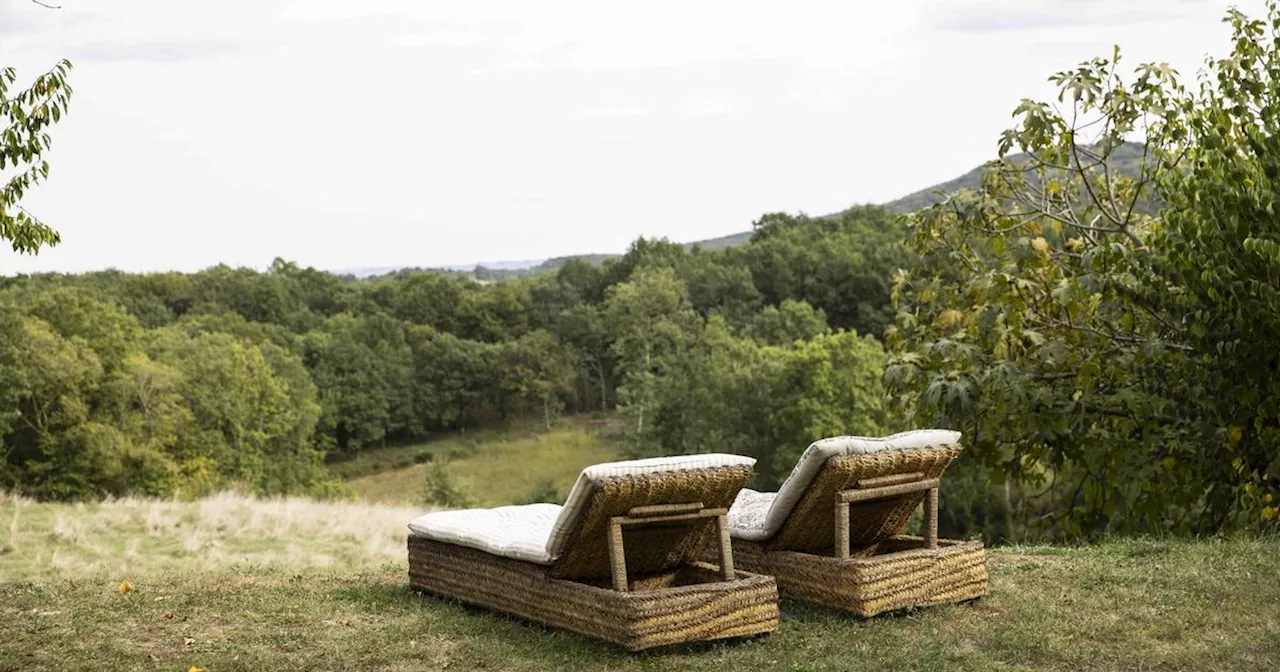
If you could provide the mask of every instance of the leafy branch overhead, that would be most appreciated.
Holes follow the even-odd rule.
[[[1001,159],[987,165],[980,189],[961,192],[909,218],[920,266],[898,275],[894,290],[899,320],[886,336],[894,355],[886,377],[897,403],[918,424],[945,424],[965,431],[972,451],[1002,478],[1045,491],[1044,520],[1065,535],[1158,528],[1207,533],[1278,517],[1271,503],[1280,491],[1280,386],[1275,375],[1280,357],[1280,222],[1273,211],[1280,194],[1280,101],[1280,12],[1272,1],[1265,22],[1232,10],[1233,52],[1228,58],[1208,60],[1193,90],[1167,64],[1145,63],[1124,75],[1119,50],[1051,77],[1060,90],[1056,103],[1025,101],[1014,111],[1018,124],[1000,137]],[[1024,153],[1017,162],[1003,158],[1015,151]]]
[[[60,243],[60,235],[21,206],[21,202],[29,190],[47,178],[50,168],[43,155],[51,148],[52,141],[47,129],[59,121],[66,112],[72,90],[66,78],[72,67],[69,61],[62,60],[51,70],[41,75],[28,87],[16,90],[17,74],[13,68],[0,68],[0,155],[0,170],[11,175],[0,188],[0,238],[9,242],[15,252],[35,254],[43,247]]]

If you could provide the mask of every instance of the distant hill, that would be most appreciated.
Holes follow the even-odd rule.
[[[696,246],[706,251],[714,251],[723,249],[746,243],[752,238],[753,231],[745,231],[720,237],[687,243],[683,244],[686,249],[691,249]]]
[[[981,185],[983,167],[979,166],[956,178],[924,189],[884,204],[891,211],[905,214],[924,208],[939,202],[946,196],[962,189],[977,190]],[[1129,142],[1116,148],[1110,156],[1111,165],[1118,174],[1136,177],[1143,153],[1143,144]],[[1007,158],[1016,163],[1023,162],[1029,157],[1025,154],[1014,154]]]
[[[582,259],[594,265],[602,265],[606,259],[621,257],[621,254],[589,254],[554,258],[540,261],[496,262],[448,267],[434,270],[473,277],[483,282],[519,277],[534,277],[555,272],[570,259]],[[962,189],[978,189],[981,185],[983,166],[978,166],[954,179],[920,190],[882,205],[894,213],[906,214],[942,201],[946,196]],[[1137,174],[1143,151],[1143,145],[1138,143],[1126,143],[1114,150],[1111,156],[1111,164],[1117,173],[1132,176]],[[743,244],[751,239],[753,231],[744,231],[719,237],[686,243],[683,247],[690,249],[696,246],[709,252]],[[364,277],[387,274],[404,268],[402,267],[372,269],[366,268],[338,272]],[[1008,157],[1010,161],[1021,162],[1028,158],[1026,154],[1015,154]],[[842,215],[842,211],[826,216],[835,217]]]

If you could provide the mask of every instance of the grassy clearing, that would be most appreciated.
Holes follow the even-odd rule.
[[[214,571],[233,566],[287,566],[293,568],[352,568],[380,562],[401,560],[405,554],[406,522],[427,508],[376,506],[352,502],[321,502],[297,498],[263,500],[227,493],[194,502],[125,499],[93,504],[40,504],[0,493],[0,581],[31,580],[83,581],[95,576],[115,576],[122,580],[141,573],[162,574],[175,571]]]
[[[425,444],[370,452],[345,466],[335,465],[337,473],[365,474],[347,481],[347,485],[364,501],[409,504],[421,502],[426,472],[434,468],[444,469],[479,506],[490,506],[533,501],[561,501],[584,466],[621,458],[621,446],[600,430],[598,421],[576,418],[563,420],[549,431],[536,426],[524,426],[502,432],[488,431],[454,435]],[[411,465],[395,467],[408,460]],[[419,456],[430,454],[430,460]]]
[[[669,649],[633,655],[575,636],[414,593],[407,588],[403,560],[351,570],[305,569],[245,562],[210,571],[195,571],[197,557],[181,568],[162,564],[135,567],[132,594],[117,592],[122,575],[103,564],[100,572],[72,583],[43,571],[23,573],[37,580],[0,582],[0,670],[93,669],[97,670],[186,669],[193,664],[213,671],[281,669],[334,670],[487,669],[717,670],[736,669],[841,670],[857,669],[1068,670],[1088,669],[1259,670],[1280,666],[1280,582],[1276,582],[1280,540],[1216,542],[1117,541],[1085,549],[1019,548],[991,552],[992,596],[980,601],[861,621],[799,603],[785,602],[781,631],[767,637]]]

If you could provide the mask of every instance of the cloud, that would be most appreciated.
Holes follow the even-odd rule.
[[[473,30],[435,30],[424,32],[402,35],[394,39],[394,43],[398,46],[413,47],[435,45],[458,46],[470,46],[489,40],[488,36],[481,32]]]
[[[64,9],[47,9],[34,4],[28,6],[15,3],[7,6],[0,5],[0,36],[16,37],[37,35],[59,27],[71,27],[84,24],[92,19],[85,13],[68,11]]]
[[[695,116],[715,116],[732,114],[739,111],[739,107],[726,99],[706,96],[697,96],[686,101],[685,110],[688,114]]]
[[[648,115],[653,113],[656,108],[651,105],[612,105],[608,106],[601,106],[589,108],[581,112],[582,116],[593,117],[620,118],[624,118]]]
[[[1118,2],[1104,2],[1100,0],[1059,0],[1053,3],[1020,1],[1016,3],[1007,1],[989,2],[968,6],[945,5],[933,12],[929,23],[935,28],[959,32],[983,34],[1027,30],[1098,25],[1120,26],[1176,19],[1186,13],[1187,1],[1175,2],[1163,1],[1159,3],[1145,2],[1128,3],[1127,8]]]
[[[126,61],[164,63],[204,58],[240,51],[243,47],[232,42],[211,40],[169,39],[128,43],[96,42],[78,45],[70,48],[70,54],[73,61],[120,62]]]

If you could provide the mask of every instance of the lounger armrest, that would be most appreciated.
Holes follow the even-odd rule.
[[[701,502],[694,503],[680,504],[666,504],[639,506],[633,507],[627,511],[627,516],[633,518],[644,518],[661,515],[691,513],[698,512],[705,508]]]
[[[855,488],[837,492],[835,498],[834,534],[835,557],[841,560],[850,558],[850,503],[892,498],[923,491],[927,491],[924,500],[924,540],[927,548],[937,549],[938,500],[939,478],[924,479],[921,472],[908,473],[858,481]],[[912,476],[916,480],[905,480]]]

